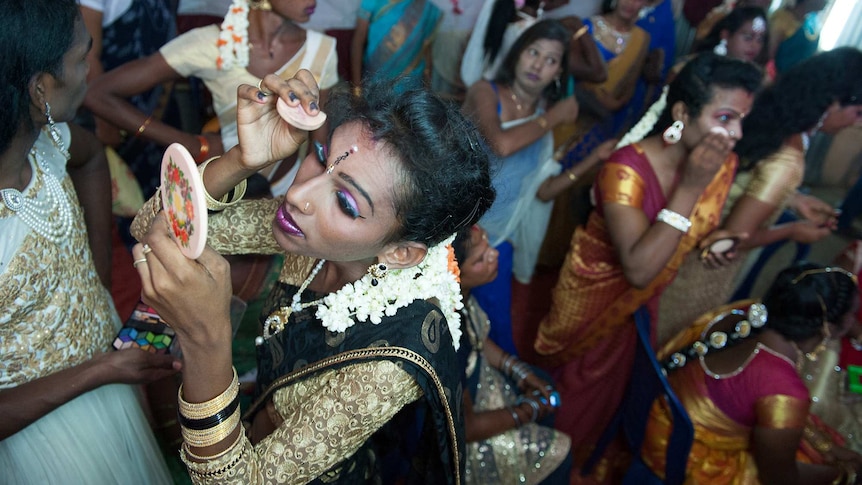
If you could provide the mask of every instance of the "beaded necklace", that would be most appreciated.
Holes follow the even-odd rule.
[[[7,188],[0,190],[0,197],[5,205],[36,233],[55,244],[61,244],[69,237],[73,223],[71,204],[63,189],[59,178],[53,174],[51,169],[44,157],[44,152],[40,155],[34,146],[30,151],[28,156],[33,172],[33,182],[31,186],[36,189],[38,180],[45,186],[44,192],[38,191],[31,197],[26,197],[22,192],[12,188]],[[68,153],[60,140],[51,134],[57,144],[57,140],[61,144],[57,147],[62,155],[68,160]]]

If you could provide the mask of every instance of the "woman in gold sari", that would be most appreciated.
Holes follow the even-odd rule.
[[[798,372],[804,361],[817,359],[831,337],[840,338],[854,321],[858,302],[855,276],[843,269],[802,263],[781,271],[761,303],[741,302],[726,306],[704,316],[664,348],[676,350],[664,361],[670,383],[692,420],[695,430],[693,446],[688,460],[686,483],[752,484],[757,483],[854,484],[862,465],[862,457],[834,442],[827,427],[809,415],[809,393]],[[670,424],[664,401],[656,401],[651,412],[642,453],[645,462],[655,470],[664,470],[665,453]]]
[[[615,152],[600,171],[594,189],[596,206],[586,226],[577,229],[553,294],[550,313],[540,324],[535,347],[540,363],[550,369],[562,395],[563,408],[558,416],[557,427],[571,436],[576,465],[581,465],[619,405],[630,375],[636,335],[631,316],[640,305],[655,302],[655,298],[672,279],[684,255],[715,228],[738,163],[731,149],[741,134],[741,120],[748,112],[761,77],[757,69],[749,64],[708,54],[691,62],[633,131],[631,138],[638,141],[648,131],[650,136]]]
[[[722,228],[701,244],[704,249],[714,240],[729,235],[742,236],[733,254],[691,253],[680,270],[680,276],[662,297],[660,306],[659,329],[659,342],[673,335],[700,315],[729,301],[737,282],[737,275],[743,276],[745,259],[750,250],[786,240],[810,244],[829,235],[836,222],[834,209],[821,200],[796,192],[804,179],[805,157],[811,136],[818,131],[833,134],[862,119],[862,87],[858,80],[862,75],[862,52],[854,48],[840,48],[812,57],[796,67],[759,95],[749,117],[744,121],[745,138],[738,143],[735,150],[742,160],[742,168],[731,192],[730,211],[723,220]],[[797,221],[775,224],[786,207],[800,216]],[[706,268],[720,264],[721,268]]]

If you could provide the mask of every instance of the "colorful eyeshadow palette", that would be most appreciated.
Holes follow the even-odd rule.
[[[113,349],[122,350],[132,348],[138,348],[153,353],[162,354],[171,353],[176,340],[175,333],[159,316],[155,310],[142,302],[139,302],[131,317],[126,322],[116,337],[113,343]]]
[[[207,209],[203,182],[194,160],[186,148],[178,143],[173,143],[166,150],[163,156],[161,171],[161,197],[164,211],[167,217],[171,235],[184,255],[191,259],[197,259],[204,250],[207,237]]]
[[[173,341],[173,337],[165,334],[159,334],[149,331],[136,329],[129,327],[124,327],[119,333],[116,338],[113,345],[115,349],[120,350],[131,348],[138,348],[153,353],[161,354],[168,353],[170,345]]]

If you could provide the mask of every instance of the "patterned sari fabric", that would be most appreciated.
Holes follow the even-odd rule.
[[[274,428],[257,433],[255,426],[220,458],[203,463],[186,460],[193,483],[243,484],[288,481],[310,483],[392,483],[402,479],[407,483],[462,483],[464,453],[461,370],[445,318],[435,304],[419,299],[378,323],[358,322],[343,333],[328,332],[315,315],[315,306],[291,314],[284,330],[258,347],[258,395],[243,419],[257,423],[256,416],[265,412]],[[246,200],[209,218],[208,244],[222,254],[283,254],[272,233],[271,221],[283,198]],[[279,280],[265,302],[261,322],[273,311],[289,304],[315,263],[313,259],[285,253]],[[132,228],[134,236],[141,237],[154,221],[157,198],[151,198],[139,212]],[[310,301],[326,296],[307,290],[301,300]]]
[[[363,59],[363,71],[372,78],[390,79],[400,77],[405,77],[415,81],[421,80],[425,65],[424,55],[429,48],[442,16],[440,9],[429,0],[363,0],[358,15],[369,22],[367,44]]]
[[[688,461],[686,483],[745,484],[759,484],[755,462],[750,450],[750,437],[754,426],[776,429],[805,429],[805,437],[797,453],[798,462],[825,463],[824,459],[810,442],[813,437],[834,441],[828,428],[809,415],[809,394],[792,361],[762,344],[758,343],[750,358],[735,372],[717,377],[708,375],[702,361],[690,362],[681,369],[670,372],[668,376],[671,385],[693,422],[695,431],[694,441]],[[670,428],[669,410],[663,400],[656,400],[651,411],[642,452],[643,460],[662,477],[664,469],[665,455]],[[661,360],[671,353],[709,335],[711,326],[719,322],[730,310],[747,308],[752,301],[748,300],[727,305],[705,315],[670,341],[657,356]]]
[[[703,193],[689,216],[692,226],[663,270],[646,288],[638,289],[631,286],[626,279],[606,227],[602,206],[607,203],[618,203],[642,209],[649,220],[653,222],[666,201],[654,172],[639,145],[630,145],[617,151],[602,168],[595,185],[597,205],[586,226],[577,228],[553,294],[550,314],[540,323],[535,348],[540,365],[554,369],[552,374],[562,395],[562,405],[555,426],[571,436],[576,464],[586,457],[596,442],[620,403],[630,375],[635,345],[635,329],[632,315],[639,306],[646,304],[654,306],[655,298],[673,278],[684,256],[706,235],[715,228],[737,166],[736,156],[731,154]]]
[[[747,269],[760,255],[760,248],[752,250],[739,250],[735,259],[728,264],[717,268],[706,268],[696,252],[689,254],[679,269],[677,277],[660,298],[657,334],[660,345],[679,332],[700,316],[718,306],[727,303],[741,278],[747,273]],[[780,149],[757,163],[752,170],[739,173],[733,183],[722,219],[732,210],[733,204],[743,196],[747,196],[775,207],[773,213],[761,224],[761,228],[770,228],[779,217],[804,179],[805,157],[802,151],[790,145],[784,145]]]
[[[518,428],[514,428],[482,441],[467,443],[465,482],[469,484],[514,483],[536,484],[542,482],[564,462],[569,451],[570,440],[565,434],[537,423],[528,423]],[[461,347],[459,354],[465,362],[466,386],[473,398],[474,411],[478,412],[495,410],[514,405],[520,393],[514,383],[506,378],[499,370],[490,365],[483,351],[484,343],[489,334],[490,322],[476,300],[470,297],[463,311]]]

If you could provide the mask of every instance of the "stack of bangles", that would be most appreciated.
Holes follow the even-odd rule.
[[[839,470],[838,476],[833,480],[832,485],[851,485],[856,483],[857,475],[857,471],[851,463],[845,462],[838,462],[836,465]]]
[[[199,457],[190,453],[187,447],[205,448],[218,443],[231,435],[240,424],[239,383],[236,371],[233,368],[233,379],[226,390],[212,399],[201,403],[189,403],[184,400],[182,394],[182,384],[178,392],[179,418],[186,453],[197,459],[208,460],[216,458],[224,453],[211,457]]]
[[[247,188],[247,180],[242,180],[238,185],[218,200],[214,199],[205,189],[204,192],[207,209],[211,211],[221,211],[239,202],[245,195]],[[202,180],[206,168],[208,164],[219,157],[217,156],[207,160],[197,167]]]
[[[506,406],[506,408],[511,414],[517,428],[519,428],[524,424],[516,410],[516,408],[520,408],[525,403],[529,404],[531,408],[531,416],[528,423],[535,423],[539,416],[540,406],[537,400],[531,397],[519,396],[516,401],[514,406]]]
[[[502,361],[500,368],[503,374],[513,379],[519,385],[526,377],[532,373],[529,365],[520,360],[515,356],[509,353]]]

